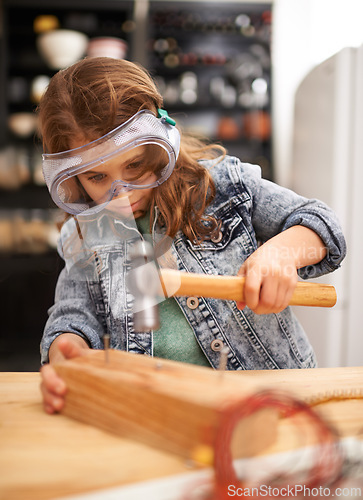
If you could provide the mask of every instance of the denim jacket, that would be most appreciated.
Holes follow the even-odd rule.
[[[218,162],[210,160],[200,162],[212,173],[216,186],[216,196],[206,211],[222,222],[219,234],[199,244],[188,240],[180,230],[174,239],[171,250],[177,268],[182,271],[215,275],[236,275],[243,262],[262,243],[289,227],[300,224],[314,230],[321,238],[327,249],[327,255],[320,263],[300,269],[298,273],[302,279],[314,278],[333,271],[339,267],[346,253],[345,241],[337,218],[330,208],[318,200],[304,198],[289,190],[261,178],[260,167],[242,163],[236,158],[228,156]],[[98,272],[90,271],[79,280],[74,266],[65,266],[59,277],[54,304],[50,309],[41,345],[42,363],[48,362],[48,348],[56,337],[65,332],[72,332],[84,338],[92,348],[103,349],[103,333],[110,333],[112,348],[148,355],[153,355],[153,332],[134,332],[132,308],[134,299],[124,282],[132,264],[129,251],[134,237],[140,237],[135,228],[122,229],[127,232],[116,238],[113,230],[103,224],[101,234],[89,236],[88,246],[97,252],[97,258],[93,260]],[[277,314],[257,315],[247,307],[242,310],[237,309],[235,302],[199,297],[175,297],[212,367],[219,366],[221,345],[228,348],[227,370],[298,368],[316,367],[315,355],[304,331],[289,307]],[[72,218],[65,226],[73,224]],[[159,228],[156,220],[155,231]]]

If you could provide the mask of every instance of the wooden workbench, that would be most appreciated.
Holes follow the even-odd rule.
[[[190,466],[180,457],[160,451],[137,442],[116,436],[60,415],[48,415],[43,412],[39,385],[41,376],[37,373],[0,373],[0,500],[35,500],[49,499],[157,478],[190,471]],[[245,376],[253,376],[261,387],[273,387],[291,392],[304,399],[330,392],[363,388],[363,367],[332,369],[263,371],[236,373],[228,372],[228,377],[236,377],[243,386]],[[324,413],[343,436],[353,435],[362,438],[363,416],[363,403],[362,399],[326,403],[317,407],[317,411]],[[272,453],[289,449],[296,445],[291,424],[285,420],[279,426],[279,437],[276,443],[263,453]]]

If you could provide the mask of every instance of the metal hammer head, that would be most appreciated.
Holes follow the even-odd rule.
[[[158,303],[158,297],[161,289],[160,278],[155,261],[153,248],[151,244],[143,239],[134,244],[131,255],[133,266],[132,270],[127,274],[127,285],[130,291],[134,296],[134,304],[133,308],[134,322],[134,329],[139,332],[157,330],[160,326]]]

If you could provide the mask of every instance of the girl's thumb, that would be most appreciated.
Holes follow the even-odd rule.
[[[58,347],[59,349],[62,353],[65,358],[66,359],[70,359],[83,355],[85,350],[75,342],[72,342],[72,340],[66,339],[61,339],[59,342]]]

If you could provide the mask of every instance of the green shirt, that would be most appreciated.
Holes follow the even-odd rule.
[[[159,330],[154,331],[153,340],[153,352],[154,356],[172,360],[210,367],[209,363],[198,343],[191,327],[174,297],[170,297],[159,303],[160,326]],[[143,234],[150,234],[149,223],[149,215],[146,215],[136,220],[139,231]]]

